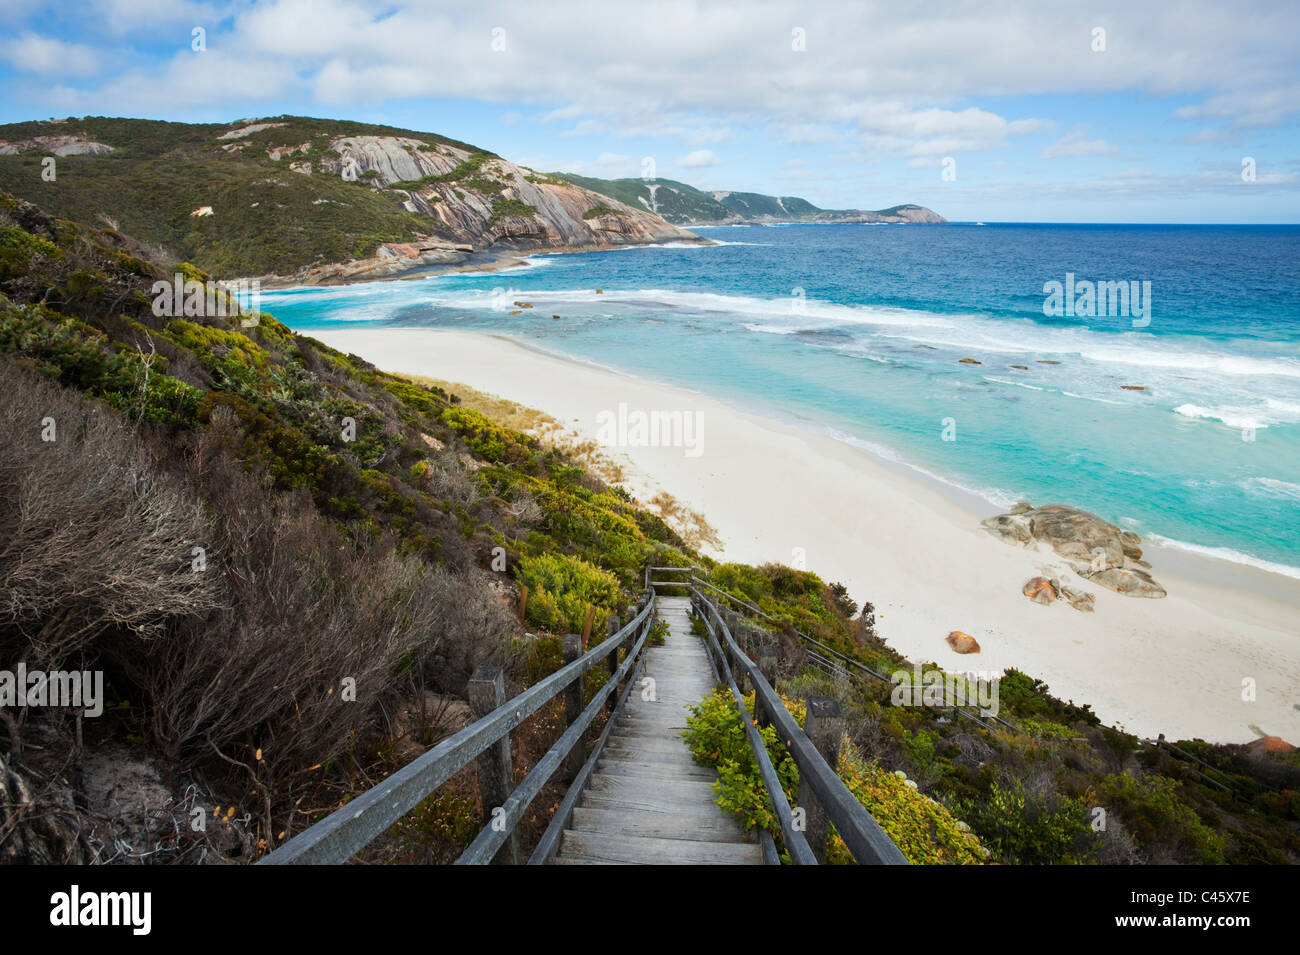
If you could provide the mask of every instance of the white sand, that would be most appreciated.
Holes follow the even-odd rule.
[[[553,356],[497,336],[442,330],[383,329],[312,332],[332,347],[361,355],[382,369],[456,381],[548,413],[594,438],[601,412],[675,410],[695,413],[701,423],[700,454],[691,457],[683,447],[619,447],[638,476],[627,483],[638,496],[658,487],[707,516],[724,543],[723,559],[756,564],[771,561],[797,566],[802,552],[806,567],[828,581],[842,581],[855,600],[875,603],[880,634],[902,654],[955,670],[1000,671],[1010,666],[1042,679],[1059,698],[1090,704],[1102,720],[1141,735],[1243,743],[1264,732],[1300,742],[1300,581],[1197,555],[1145,546],[1155,576],[1170,592],[1164,600],[1125,597],[1072,577],[1056,555],[1012,547],[988,535],[978,522],[996,511],[832,438],[733,410],[719,402],[693,393]],[[1045,571],[1096,593],[1095,613],[1077,612],[1063,601],[1041,607],[1020,594],[1024,580]],[[947,648],[945,636],[954,629],[976,636],[981,653],[961,656]],[[1255,679],[1256,701],[1243,701],[1242,680]]]

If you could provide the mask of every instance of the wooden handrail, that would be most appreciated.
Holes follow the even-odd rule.
[[[457,860],[456,864],[489,864],[514,831],[529,805],[560,766],[564,758],[581,741],[597,714],[604,710],[606,699],[638,661],[638,656],[648,634],[648,627],[642,627],[638,639],[624,661],[583,710],[579,718],[572,723],[513,791],[501,807],[504,826],[496,821],[486,826]],[[585,781],[575,778],[570,788],[580,791]],[[653,598],[647,603],[646,612],[653,612]]]
[[[702,617],[718,658],[714,668],[721,673],[741,716],[742,723],[771,807],[776,818],[792,862],[797,865],[817,865],[817,860],[803,832],[795,825],[793,813],[755,721],[750,718],[724,652],[718,643],[714,625],[706,616]]]
[[[874,669],[846,654],[815,639],[790,625],[791,630],[799,640],[833,656],[857,674],[862,674],[878,681],[894,684],[892,678]],[[996,729],[991,723],[999,724],[1015,731],[1020,731],[1016,725],[1003,717],[994,715],[985,716],[977,710],[973,712],[971,708],[945,702],[945,709],[950,708],[958,717],[966,719],[990,731]],[[719,588],[695,574],[693,567],[692,583],[706,587],[755,615],[782,626],[786,624],[745,600]]]
[[[638,651],[643,646],[645,625],[654,609],[654,593],[650,591],[641,610],[630,621],[606,640],[420,756],[350,802],[296,836],[260,860],[258,864],[339,864],[347,861],[461,769],[508,734],[541,707],[553,699],[605,657],[614,652],[634,634],[643,636],[635,645]],[[523,810],[512,805],[516,825]],[[635,660],[635,653],[629,651],[628,660]],[[515,829],[509,825],[506,836]]]
[[[729,654],[739,668],[745,672],[755,690],[755,710],[761,709],[775,726],[799,768],[802,780],[806,780],[821,806],[859,864],[909,864],[906,858],[856,797],[852,793],[806,735],[761,671],[736,644],[718,608],[699,589],[691,588],[697,600],[707,611],[702,616],[711,635],[721,634],[724,659]],[[785,821],[780,812],[780,804],[785,802],[783,793],[778,799],[772,792],[772,784],[765,779],[769,797],[781,821],[784,836]],[[730,687],[740,706],[743,718],[746,714],[728,667]],[[751,731],[751,746],[755,746],[756,729],[746,717],[746,728]],[[767,756],[760,737],[754,754]],[[796,854],[787,839],[793,861]]]

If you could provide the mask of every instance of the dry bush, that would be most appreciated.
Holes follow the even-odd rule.
[[[717,532],[702,514],[684,505],[666,492],[659,492],[649,501],[649,509],[656,514],[673,530],[681,537],[688,547],[695,549],[706,547],[721,548],[721,541]]]
[[[454,453],[429,453],[428,460],[429,469],[427,473],[428,491],[433,497],[451,501],[469,511],[477,507],[482,497],[479,486],[464,464]]]
[[[276,497],[221,449],[235,431],[229,414],[218,414],[197,444],[191,465],[206,484],[204,494],[221,518],[206,572],[222,580],[226,606],[206,619],[180,627],[174,637],[139,660],[121,660],[150,692],[152,726],[167,755],[175,759],[218,756],[258,799],[267,832],[307,770],[360,752],[387,730],[387,717],[412,690],[429,682],[460,694],[474,666],[498,660],[514,622],[483,585],[398,554],[388,541],[355,547],[317,513],[305,492]]]
[[[106,633],[120,629],[148,639],[161,635],[170,619],[206,613],[218,603],[216,581],[191,571],[191,548],[206,544],[212,531],[199,502],[181,481],[157,468],[140,439],[117,415],[7,359],[0,359],[0,651],[12,660],[25,658],[55,670],[72,654]],[[55,441],[42,440],[43,419],[52,419]]]
[[[543,510],[540,505],[532,495],[522,488],[516,488],[506,509],[511,519],[524,528],[530,528],[539,524],[544,516]]]
[[[1107,817],[1105,829],[1097,833],[1098,846],[1095,862],[1102,865],[1141,865],[1148,861],[1115,813],[1110,813]]]

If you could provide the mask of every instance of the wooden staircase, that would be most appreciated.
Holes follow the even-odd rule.
[[[690,708],[714,689],[715,678],[701,640],[690,633],[689,598],[660,597],[656,614],[670,626],[664,647],[648,647],[644,669],[616,723],[561,842],[554,864],[763,864],[759,843],[716,805],[712,782],[718,777],[712,769],[696,764],[681,736]]]

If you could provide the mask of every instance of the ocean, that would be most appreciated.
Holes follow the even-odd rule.
[[[1300,578],[1300,227],[1079,225],[953,223],[939,226],[796,225],[694,229],[721,244],[707,247],[674,244],[591,253],[529,256],[525,267],[495,272],[262,293],[262,308],[305,335],[329,327],[433,327],[505,334],[533,347],[708,394],[733,406],[826,433],[1004,506],[1019,500],[1077,505],[1148,537]],[[1089,283],[1106,283],[1089,300]]]

